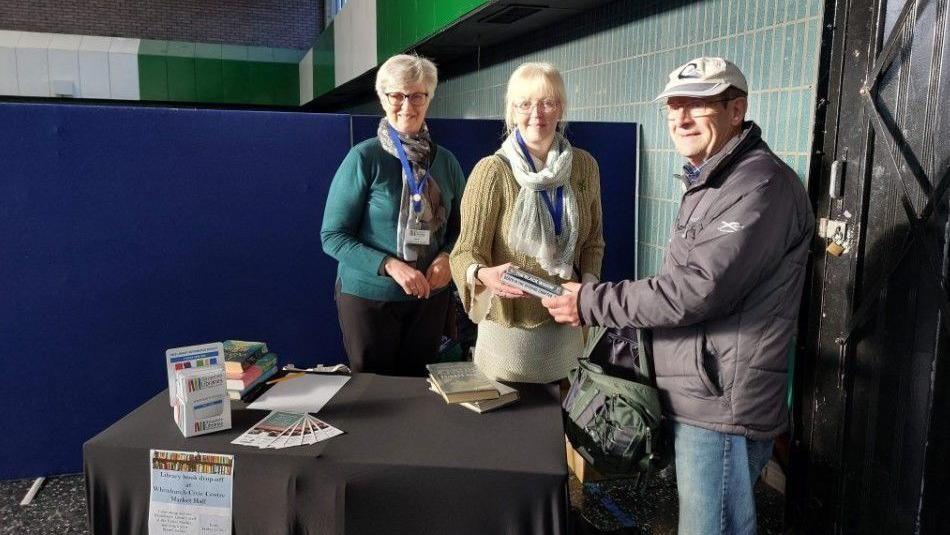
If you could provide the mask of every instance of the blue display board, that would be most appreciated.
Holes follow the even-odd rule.
[[[350,147],[349,118],[341,115],[84,106],[0,104],[0,167],[0,241],[4,255],[0,262],[0,348],[0,394],[6,431],[0,434],[0,479],[81,470],[81,444],[165,387],[164,354],[166,348],[231,338],[266,340],[284,362],[303,364],[321,359],[338,360],[343,356],[332,293],[336,264],[321,251],[319,232],[325,199],[333,172]]]
[[[340,362],[344,358],[333,296],[336,262],[321,251],[319,232],[329,182],[352,143],[375,135],[378,118],[301,113],[0,103],[0,298],[0,400],[5,410],[5,431],[0,434],[0,479],[81,471],[81,444],[165,387],[164,353],[167,348],[232,338],[266,340],[284,363]],[[573,143],[592,152],[601,168],[607,250],[604,272],[608,279],[633,275],[636,156],[636,125],[573,123],[568,133]],[[456,154],[466,174],[480,158],[495,151],[503,138],[500,121],[431,119],[432,138]]]

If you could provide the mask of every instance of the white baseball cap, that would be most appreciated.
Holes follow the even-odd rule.
[[[669,81],[661,94],[656,97],[654,101],[670,97],[684,96],[693,97],[705,97],[718,95],[730,87],[734,87],[748,93],[747,82],[743,74],[736,65],[720,57],[701,57],[692,60],[672,71],[669,76]]]

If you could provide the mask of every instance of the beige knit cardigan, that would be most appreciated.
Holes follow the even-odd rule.
[[[478,161],[469,178],[461,202],[461,231],[450,257],[451,272],[466,312],[472,308],[473,289],[466,281],[466,272],[473,263],[489,267],[510,262],[549,281],[561,283],[566,281],[546,273],[534,258],[513,250],[507,239],[517,195],[520,189],[508,164],[497,156],[493,155]],[[578,205],[578,234],[574,262],[577,277],[587,272],[600,278],[604,249],[599,171],[596,161],[584,150],[573,148],[572,169],[570,180]],[[503,325],[525,328],[534,328],[553,319],[537,298],[528,296],[516,299],[502,299],[494,296],[487,318]]]

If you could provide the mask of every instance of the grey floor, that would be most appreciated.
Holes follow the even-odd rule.
[[[578,535],[667,534],[676,532],[677,515],[675,481],[672,476],[662,474],[655,478],[642,496],[638,496],[622,481],[583,484],[575,478],[570,478],[570,492],[574,530]],[[85,495],[82,474],[49,477],[32,504],[20,507],[19,502],[33,483],[29,479],[0,481],[0,534],[32,535],[37,534],[62,535],[87,534],[85,515]],[[778,534],[783,532],[783,517],[784,501],[782,495],[760,482],[756,488],[759,534]]]

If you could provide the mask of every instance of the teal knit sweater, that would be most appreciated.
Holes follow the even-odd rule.
[[[332,181],[327,199],[321,231],[323,250],[339,262],[337,277],[343,293],[380,301],[412,300],[392,278],[380,274],[383,261],[389,256],[396,257],[396,236],[402,186],[402,168],[398,158],[385,152],[377,137],[362,142],[352,148],[340,166]],[[459,234],[459,210],[466,179],[455,156],[445,148],[438,145],[430,171],[431,176],[439,185],[447,212],[447,221],[441,250],[447,253],[451,251]],[[416,266],[424,274],[429,266]]]

